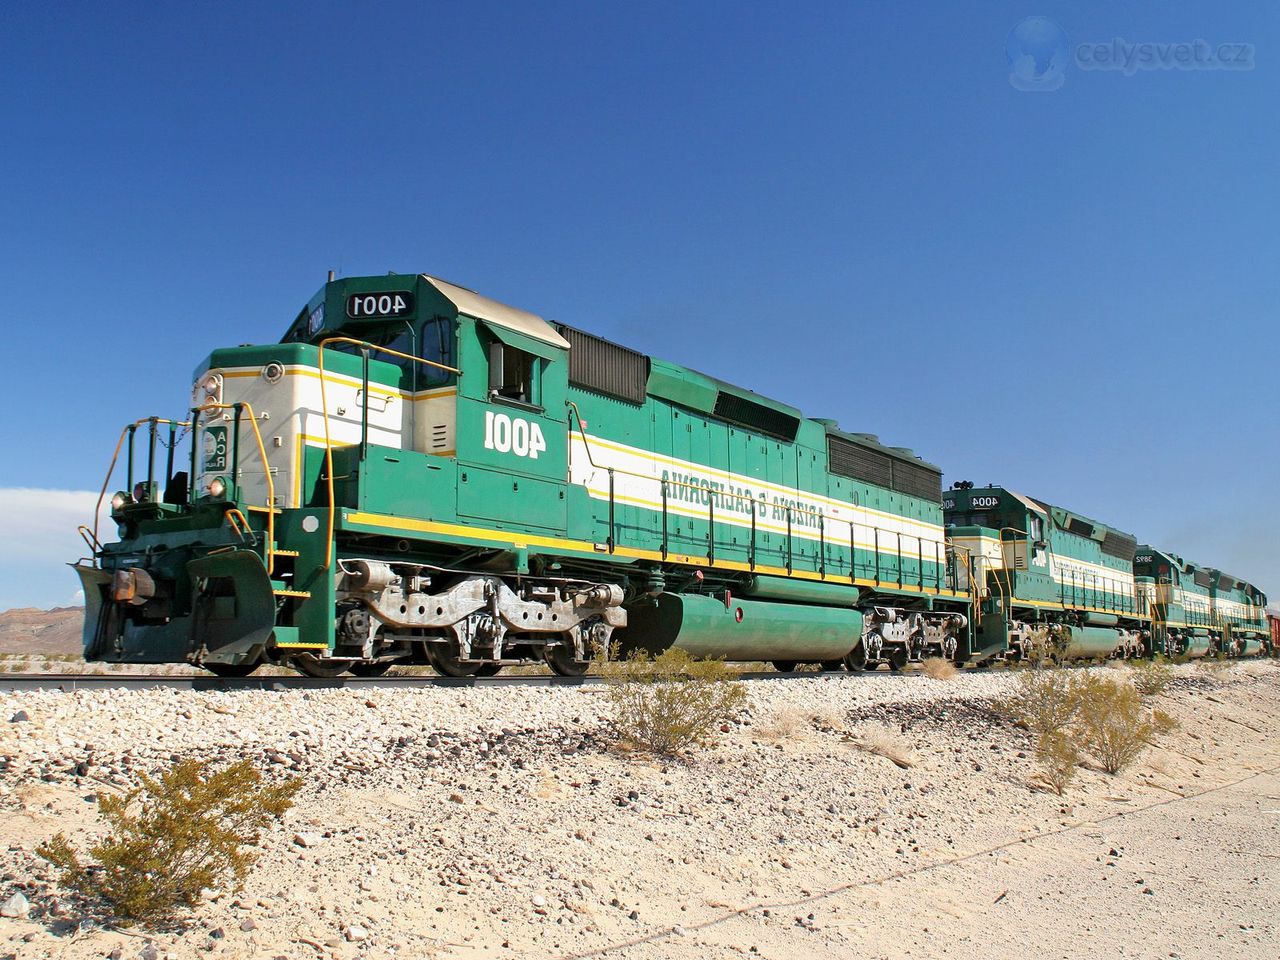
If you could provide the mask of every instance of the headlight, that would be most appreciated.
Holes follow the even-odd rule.
[[[227,481],[222,477],[216,477],[209,483],[208,490],[210,495],[216,498],[221,498],[225,496],[227,491]]]
[[[138,503],[146,502],[148,498],[148,485],[144,482],[138,482],[133,489],[133,500]]]
[[[110,503],[113,511],[119,511],[128,503],[130,499],[128,494],[123,491],[119,491],[113,494]]]

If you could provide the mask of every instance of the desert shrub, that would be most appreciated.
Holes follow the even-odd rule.
[[[998,709],[1033,733],[1039,741],[1066,728],[1075,718],[1080,705],[1080,685],[1074,675],[1061,670],[1028,670],[1018,671],[1015,692],[996,705]]]
[[[1069,783],[1073,780],[1081,759],[1079,747],[1067,731],[1054,731],[1041,739],[1037,744],[1036,756],[1040,765],[1039,778],[1044,785],[1061,797]]]
[[[1083,751],[1091,755],[1106,772],[1114,774],[1130,764],[1155,737],[1175,729],[1178,724],[1166,713],[1148,710],[1138,689],[1162,690],[1168,682],[1166,665],[1159,672],[1138,671],[1134,683],[1095,672],[1026,670],[1018,675],[1016,692],[996,705],[999,710],[1035,734],[1036,755],[1041,767],[1039,779],[1060,794],[1073,777]]]
[[[1145,698],[1152,698],[1164,694],[1173,680],[1173,671],[1170,665],[1162,657],[1148,661],[1140,661],[1132,666],[1131,682],[1140,695]]]
[[[607,660],[597,664],[597,669],[604,678],[614,726],[621,740],[630,747],[658,754],[674,754],[684,748],[710,740],[718,725],[734,714],[746,701],[745,687],[721,660],[698,660],[681,648],[672,647],[653,659],[640,650],[625,658]]]
[[[1214,656],[1199,658],[1196,665],[1198,671],[1208,676],[1220,679],[1224,677],[1232,662],[1224,657]]]
[[[1176,722],[1164,712],[1147,710],[1137,689],[1128,683],[1100,676],[1088,675],[1079,682],[1080,698],[1076,724],[1080,743],[1099,763],[1106,772],[1114,774],[1130,764],[1156,735],[1169,732],[1176,727]]]
[[[60,882],[69,889],[103,900],[116,916],[134,921],[157,921],[172,915],[177,907],[197,904],[202,888],[217,886],[229,876],[239,888],[256,858],[247,848],[257,844],[261,830],[283,818],[302,782],[298,779],[267,785],[251,762],[242,761],[215,772],[207,761],[180,760],[156,779],[143,775],[141,786],[118,796],[99,795],[99,810],[111,831],[87,852],[92,860],[86,864],[61,832],[37,849],[38,854],[60,869]]]
[[[953,679],[957,674],[958,670],[954,663],[949,660],[938,657],[924,659],[921,665],[921,672],[929,678],[943,681]]]
[[[756,725],[756,733],[764,739],[781,741],[795,737],[801,732],[806,725],[808,718],[804,712],[795,706],[782,706]]]

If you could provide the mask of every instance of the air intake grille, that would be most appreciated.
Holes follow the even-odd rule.
[[[833,473],[897,491],[907,495],[937,502],[941,501],[941,474],[926,466],[895,459],[882,452],[868,448],[836,436],[828,436],[829,469]]]
[[[1135,555],[1137,546],[1135,538],[1113,530],[1109,530],[1101,544],[1101,549],[1104,554],[1132,563]]]
[[[923,465],[894,460],[892,464],[893,478],[893,489],[908,495],[936,502],[941,502],[941,474]]]
[[[557,330],[570,342],[568,380],[572,385],[636,404],[644,404],[649,371],[649,357],[599,337],[562,325],[557,325]]]
[[[1206,572],[1198,570],[1193,573],[1193,579],[1196,585],[1207,588],[1211,586],[1211,576]]]
[[[717,396],[713,412],[715,417],[746,427],[755,431],[789,441],[794,441],[800,421],[795,417],[740,396],[720,391]]]
[[[1239,585],[1233,578],[1225,575],[1219,577],[1218,589],[1222,591],[1230,591],[1236,589]]]
[[[866,448],[839,437],[828,436],[829,469],[836,474],[887,488],[892,486],[892,459],[881,452]]]

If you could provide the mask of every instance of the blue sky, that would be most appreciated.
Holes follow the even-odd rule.
[[[123,421],[184,409],[193,366],[214,346],[276,339],[331,268],[345,275],[422,270],[704,370],[922,452],[955,479],[1002,483],[1105,521],[1280,593],[1277,415],[1280,408],[1276,202],[1279,9],[1263,4],[994,2],[916,6],[870,3],[199,5],[8,4],[0,15],[0,253],[9,362],[0,412],[0,490],[95,490]],[[1068,63],[1060,90],[1026,93],[1011,85],[1005,38],[1028,15],[1052,17],[1071,42],[1249,42],[1254,70],[1085,71]],[[22,493],[21,520],[0,534],[0,607],[69,601],[77,542],[53,534],[39,493]]]

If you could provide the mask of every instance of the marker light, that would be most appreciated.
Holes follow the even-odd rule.
[[[113,511],[119,511],[128,503],[130,499],[128,494],[123,491],[118,491],[112,495],[110,503]]]
[[[216,498],[221,498],[225,496],[227,491],[227,483],[224,477],[216,477],[209,483],[208,490],[210,495]]]

